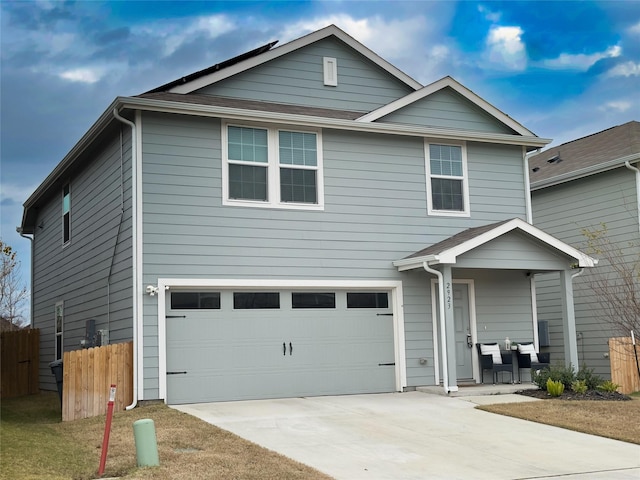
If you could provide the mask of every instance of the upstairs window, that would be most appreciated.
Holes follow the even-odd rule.
[[[62,240],[63,246],[70,242],[70,208],[71,204],[70,193],[70,185],[66,184],[63,188],[62,197]]]
[[[465,145],[426,144],[426,161],[428,200],[428,210],[430,215],[469,216],[468,182],[467,178],[466,155]]]
[[[323,187],[320,132],[314,131],[298,131],[282,129],[242,126],[227,124],[223,126],[223,156],[225,164],[223,170],[223,203],[229,205],[309,209],[323,209]]]

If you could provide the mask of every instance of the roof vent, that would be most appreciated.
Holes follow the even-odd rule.
[[[552,164],[556,164],[561,162],[562,161],[559,155],[556,155],[551,158],[547,160],[547,163]]]

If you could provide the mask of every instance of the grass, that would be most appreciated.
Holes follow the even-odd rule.
[[[104,477],[131,479],[177,480],[186,479],[301,479],[318,480],[331,478],[311,468],[245,440],[233,434],[161,404],[157,404],[114,414]],[[86,480],[96,478],[100,459],[105,422],[105,416],[61,423],[59,401],[56,393],[43,392],[39,395],[3,400],[0,409],[0,479],[23,480]],[[154,419],[160,462],[160,467],[137,468],[132,423],[141,418]]]
[[[632,443],[640,444],[640,423],[636,420],[640,418],[640,395],[633,395],[631,401],[581,401],[554,399],[548,399],[535,402],[523,402],[519,403],[487,405],[478,407],[483,410],[494,413],[510,416],[576,431]]]

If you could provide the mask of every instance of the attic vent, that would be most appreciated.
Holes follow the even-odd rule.
[[[556,164],[561,162],[562,161],[559,155],[557,155],[547,160],[547,163],[552,164]]]
[[[337,86],[337,62],[336,58],[327,57],[323,57],[324,86]]]

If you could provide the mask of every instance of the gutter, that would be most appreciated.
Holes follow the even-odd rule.
[[[626,160],[625,163],[626,168],[635,172],[636,184],[636,194],[637,206],[636,210],[638,213],[638,226],[640,232],[640,170],[637,168],[631,165],[629,160]]]
[[[138,313],[140,300],[137,263],[139,255],[136,238],[139,233],[137,230],[137,219],[139,214],[137,206],[137,199],[139,195],[137,187],[137,167],[138,163],[137,154],[137,138],[136,125],[119,114],[118,109],[114,107],[112,113],[115,118],[131,128],[132,197],[132,251],[133,303],[133,332],[132,336],[133,340],[133,400],[131,404],[125,407],[127,411],[137,406],[139,395],[138,389],[139,377],[138,371],[142,365],[141,358],[143,344],[142,320]]]
[[[445,306],[444,298],[444,285],[442,273],[429,267],[427,262],[424,260],[423,265],[424,270],[434,275],[438,278],[438,289],[440,321],[441,345],[442,366],[443,374],[443,384],[445,393],[449,394],[450,392],[448,384],[448,369],[447,358],[445,322],[444,313],[444,304]]]

